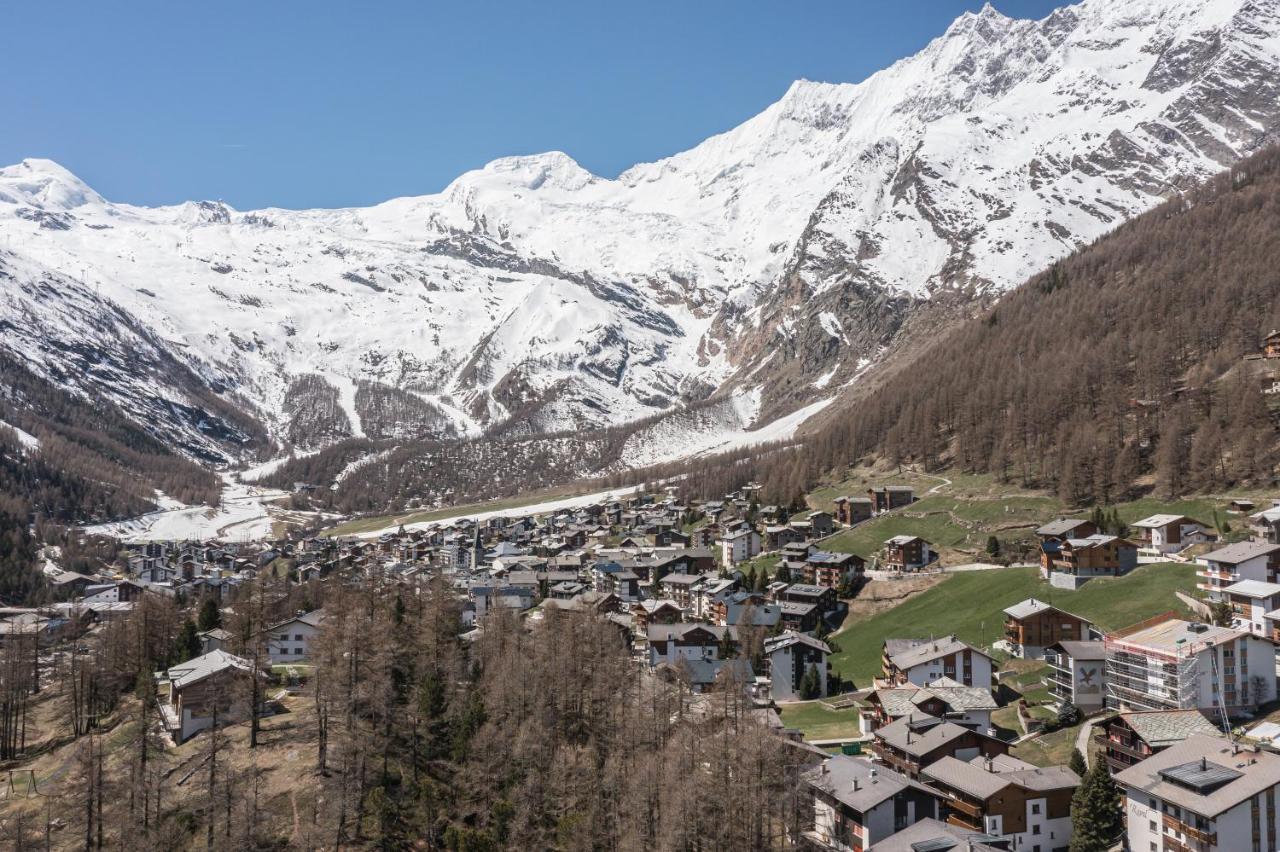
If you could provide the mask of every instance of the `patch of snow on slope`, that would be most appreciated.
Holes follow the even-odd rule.
[[[128,543],[155,540],[192,540],[253,541],[273,537],[272,524],[286,513],[274,502],[288,496],[287,492],[234,482],[230,474],[225,474],[221,504],[217,509],[206,506],[187,506],[170,499],[162,503],[166,508],[129,520],[85,527],[87,534],[111,536]]]
[[[19,442],[28,453],[39,449],[40,443],[39,439],[32,435],[0,419],[0,428],[6,428],[13,431],[16,435]]]
[[[838,365],[827,372],[823,374],[810,384],[817,389],[824,389],[828,386],[840,367]]]
[[[412,523],[404,526],[405,531],[428,529],[449,524],[463,518],[482,523],[492,518],[531,515],[546,515],[571,510],[590,505],[617,500],[639,492],[643,486],[630,486],[580,496],[550,500],[521,507],[497,509],[470,513],[462,512],[449,517],[427,522]],[[397,522],[386,527],[371,531],[359,533],[352,537],[364,539],[376,538],[386,533],[393,533],[402,527]]]
[[[759,387],[750,392],[734,396],[730,404],[676,414],[637,432],[628,438],[621,455],[622,460],[628,467],[642,467],[791,439],[803,422],[829,405],[834,398],[822,400],[756,428],[752,428],[759,413]]]
[[[320,450],[310,450],[304,451],[295,449],[291,454],[279,457],[238,472],[240,480],[244,482],[257,482],[276,471],[285,464],[290,461],[316,455]]]
[[[399,447],[393,447],[388,449],[364,455],[348,463],[334,478],[330,489],[336,491],[342,482],[354,472],[370,464],[389,457]]]
[[[819,314],[819,321],[823,328],[830,336],[847,344],[847,340],[845,336],[843,328],[839,320],[834,313],[828,311],[824,311]]]

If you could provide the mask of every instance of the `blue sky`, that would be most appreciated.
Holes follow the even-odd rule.
[[[597,174],[613,176],[629,165],[675,153],[745,120],[780,97],[794,78],[853,83],[924,46],[964,10],[981,8],[981,0],[735,0],[650,0],[644,3],[575,0],[426,2],[256,0],[213,3],[76,1],[11,3],[6,10],[6,84],[0,87],[0,164],[32,157],[55,158],[112,200],[154,205],[196,198],[221,198],[238,208],[366,205],[392,197],[438,191],[459,173],[505,155],[563,150]],[[1044,17],[1056,4],[1047,0],[996,0],[996,8],[1015,17]]]

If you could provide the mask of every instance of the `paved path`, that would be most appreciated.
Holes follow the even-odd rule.
[[[1093,726],[1098,719],[1086,719],[1079,731],[1076,740],[1075,746],[1084,757],[1086,767],[1091,767],[1091,752],[1089,745]]]

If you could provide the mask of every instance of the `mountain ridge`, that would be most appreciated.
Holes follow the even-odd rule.
[[[367,421],[379,432],[445,440],[499,429],[534,434],[620,425],[713,398],[759,392],[757,426],[837,393],[893,354],[904,329],[932,302],[990,299],[1135,214],[1275,140],[1280,118],[1280,4],[1245,0],[1087,0],[1038,20],[1008,18],[990,5],[962,16],[923,50],[857,83],[794,82],[780,100],[740,125],[668,158],[634,165],[613,179],[593,175],[562,151],[503,158],[461,175],[438,194],[395,199],[364,209],[239,211],[212,200],[151,208],[109,202],[59,164],[35,159],[0,170],[0,344],[52,376],[40,352],[86,338],[146,336],[152,355],[139,360],[102,344],[96,371],[57,377],[73,393],[106,395],[185,453],[230,462],[262,450],[244,428],[163,413],[203,408],[189,382],[169,382],[170,358],[228,404],[264,424],[271,441],[307,448],[362,435]],[[313,435],[288,412],[327,411]]]

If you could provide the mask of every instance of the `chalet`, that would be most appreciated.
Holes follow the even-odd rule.
[[[765,639],[763,647],[763,655],[768,664],[771,688],[771,697],[776,701],[787,701],[801,699],[802,680],[810,670],[816,672],[818,683],[818,694],[806,698],[826,697],[827,693],[827,659],[832,651],[826,643],[803,634],[787,631],[777,636]]]
[[[724,623],[727,600],[740,590],[740,582],[735,578],[721,578],[717,579],[709,579],[694,590],[693,616],[700,619],[709,619],[717,623]]]
[[[771,525],[765,527],[764,542],[764,549],[771,551],[779,550],[790,544],[807,541],[806,536],[792,526],[784,525]]]
[[[884,543],[878,567],[882,570],[897,572],[914,572],[924,568],[938,558],[929,542],[917,536],[901,535],[890,538]]]
[[[1035,534],[1042,542],[1047,541],[1061,542],[1071,538],[1084,538],[1096,534],[1098,530],[1095,524],[1088,520],[1067,518],[1069,519],[1058,519],[1042,526],[1035,530]]]
[[[179,745],[199,731],[213,727],[216,718],[219,723],[240,721],[248,716],[250,689],[253,668],[251,662],[218,649],[156,674],[157,681],[168,684],[168,693],[158,700],[164,724]],[[265,679],[265,672],[258,675]]]
[[[865,574],[865,560],[853,553],[811,552],[804,561],[796,566],[803,572],[804,582],[811,585],[833,588],[838,588],[847,583],[855,583]]]
[[[1088,620],[1052,606],[1046,602],[1031,598],[1005,609],[1005,643],[1015,656],[1030,659],[1042,658],[1045,647],[1060,641],[1078,641],[1088,639],[1092,624]]]
[[[833,587],[804,584],[792,584],[779,592],[777,596],[778,601],[810,605],[816,605],[819,609],[820,613],[824,614],[836,609],[838,603],[836,591]]]
[[[834,517],[831,513],[821,510],[815,510],[792,520],[797,520],[808,523],[812,538],[822,538],[831,535],[834,531]]]
[[[720,647],[726,636],[732,638],[736,634],[728,627],[724,626],[689,623],[651,624],[646,629],[649,653],[649,663],[652,668],[664,663],[673,664],[679,660],[715,660],[720,658]]]
[[[1044,680],[1059,706],[1069,703],[1088,713],[1102,710],[1105,703],[1105,647],[1103,641],[1081,641],[1061,640],[1045,648],[1044,657],[1048,667]]]
[[[1249,517],[1250,523],[1249,527],[1252,538],[1256,541],[1271,544],[1280,544],[1280,507],[1273,507],[1253,514]]]
[[[834,517],[837,522],[846,525],[853,525],[872,518],[873,512],[873,502],[870,498],[841,496],[836,498],[834,502]]]
[[[1216,539],[1205,524],[1185,516],[1168,514],[1157,514],[1132,523],[1130,526],[1136,530],[1139,543],[1144,550],[1158,554],[1176,553],[1191,545]]]
[[[645,632],[650,624],[673,624],[681,621],[684,613],[674,601],[666,600],[645,600],[632,604],[631,611],[636,632]]]
[[[924,820],[936,821],[941,815],[943,802],[940,794],[908,776],[861,758],[837,755],[825,759],[817,766],[805,772],[803,778],[813,801],[813,825],[801,834],[807,848],[842,851],[886,848],[881,845],[893,835]],[[942,850],[949,847],[937,846],[926,848]]]
[[[554,600],[566,600],[571,599],[580,595],[588,590],[588,586],[582,583],[573,581],[563,581],[548,587],[548,597]]]
[[[1013,849],[1066,849],[1072,836],[1071,797],[1082,779],[1065,766],[1038,767],[1007,755],[962,760],[949,756],[923,768],[921,779],[945,795],[950,822],[972,831],[1012,841]]]
[[[523,587],[500,585],[475,585],[468,590],[470,600],[474,605],[476,620],[483,620],[491,610],[504,609],[520,612],[533,607],[535,595],[533,590]]]
[[[1264,337],[1263,345],[1263,354],[1266,359],[1280,359],[1280,330],[1274,330]]]
[[[867,727],[873,731],[904,717],[921,713],[988,733],[992,731],[991,714],[999,707],[990,689],[976,686],[968,687],[944,677],[923,686],[907,683],[900,686],[879,688],[870,692],[863,703]]]
[[[1105,722],[1105,759],[1112,773],[1117,773],[1195,735],[1221,736],[1221,730],[1198,709],[1176,710],[1120,713]]]
[[[1129,573],[1137,564],[1137,548],[1133,543],[1115,536],[1096,534],[1085,538],[1069,538],[1061,542],[1043,541],[1041,545],[1041,576],[1057,587],[1073,589],[1096,577],[1116,577]]]
[[[990,688],[995,667],[994,660],[987,654],[959,640],[953,635],[937,639],[922,640],[914,639],[886,639],[883,646],[882,659],[882,679],[885,685],[895,686],[909,683],[924,686],[941,678],[947,678],[968,686]]]
[[[817,631],[822,620],[822,612],[818,604],[800,603],[789,601],[785,601],[777,605],[780,612],[780,622],[786,629],[802,633],[811,633]]]
[[[1272,620],[1267,617],[1280,609],[1280,584],[1253,580],[1243,580],[1223,588],[1218,594],[1219,599],[1226,601],[1231,607],[1234,617],[1233,626],[1248,631],[1253,634],[1270,638],[1273,633]]]
[[[754,593],[738,592],[728,598],[725,607],[724,624],[736,628],[752,627],[773,630],[782,624],[782,605],[756,602],[760,599]]]
[[[231,634],[223,628],[213,628],[209,630],[198,633],[200,639],[202,653],[206,654],[216,650],[225,650],[231,639]]]
[[[867,494],[872,506],[872,513],[876,515],[909,505],[914,502],[914,489],[909,486],[898,486],[890,485],[874,487],[868,490]]]
[[[1208,593],[1211,598],[1219,601],[1223,589],[1243,580],[1254,580],[1270,583],[1277,583],[1277,573],[1280,569],[1280,545],[1259,541],[1250,541],[1231,544],[1201,556],[1197,561],[1201,567],[1196,574],[1201,580],[1196,587]]]
[[[323,610],[316,610],[308,613],[301,613],[295,617],[271,626],[267,630],[267,654],[272,664],[298,662],[310,658],[313,643],[320,630],[324,615]]]
[[[893,769],[915,779],[920,779],[921,771],[947,756],[966,762],[978,756],[993,757],[1008,754],[1010,744],[985,733],[922,713],[917,713],[899,719],[875,731],[871,749],[876,758]]]

